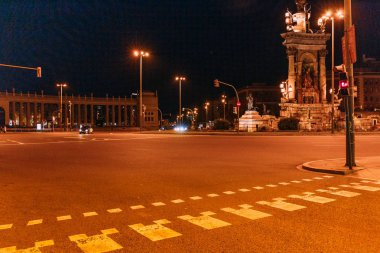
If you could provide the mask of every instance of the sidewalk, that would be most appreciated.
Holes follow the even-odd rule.
[[[372,157],[356,157],[356,166],[351,170],[347,167],[345,167],[345,158],[336,159],[320,160],[308,162],[302,164],[302,168],[306,170],[325,173],[345,175],[352,174],[359,177],[374,179],[380,180],[380,156],[376,156]]]

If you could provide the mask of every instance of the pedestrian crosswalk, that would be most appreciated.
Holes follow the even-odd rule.
[[[182,214],[171,220],[163,218],[144,225],[140,223],[128,225],[131,230],[153,242],[170,239],[182,236],[186,234],[186,229],[182,231],[184,225],[178,226],[179,221],[205,230],[224,229],[234,225],[231,221],[224,220],[227,215],[239,216],[252,222],[264,218],[269,219],[275,216],[275,209],[288,212],[295,212],[308,208],[308,205],[328,204],[335,201],[339,201],[339,198],[347,198],[358,197],[364,192],[375,192],[380,191],[380,187],[374,186],[377,181],[361,182],[359,183],[353,183],[337,186],[332,186],[321,189],[317,189],[313,192],[304,192],[282,196],[268,200],[261,200],[254,203],[243,203],[237,206],[232,206],[225,207],[212,211],[205,211],[198,213],[192,213]],[[120,234],[118,228],[107,228],[95,234],[89,235],[84,233],[74,234],[67,237],[68,241],[73,244],[84,253],[96,253],[109,252],[125,248],[120,241],[115,241],[111,235]],[[11,246],[0,248],[0,253],[29,253],[42,252],[41,248],[50,247],[54,247],[55,243],[53,239],[35,242],[33,247],[19,249],[15,246]],[[27,222],[29,226],[37,225],[43,222],[41,218]],[[119,208],[107,209],[110,214],[116,214],[123,211]],[[57,216],[57,220],[67,220],[72,219],[70,215]],[[87,217],[99,215],[95,212],[87,212],[82,215]],[[0,225],[0,230],[10,229],[12,224]],[[183,199],[178,199],[171,201],[174,203],[182,203]],[[154,202],[154,206],[163,206],[163,202]],[[137,206],[136,208],[145,208]]]

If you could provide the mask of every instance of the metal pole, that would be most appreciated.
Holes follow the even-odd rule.
[[[231,87],[234,89],[237,100],[237,121],[238,124],[237,133],[239,133],[239,109],[240,105],[239,107],[238,104],[240,104],[239,97],[236,89],[233,85],[220,81],[218,82]]]
[[[334,71],[333,69],[335,64],[334,53],[334,19],[333,17],[331,18],[332,22],[332,44],[331,49],[332,53],[331,72],[331,85],[332,89],[331,98],[332,109],[331,110],[332,114],[331,121],[331,133],[334,134],[334,115],[335,107],[334,109],[335,97],[335,84],[334,75]]]
[[[226,102],[224,102],[223,105],[223,113],[224,111],[223,115],[224,115],[223,119],[225,120],[225,108]]]
[[[139,94],[140,92],[139,101],[139,118],[140,132],[142,129],[143,116],[142,109],[142,59],[143,55],[140,54],[140,85]]]
[[[179,123],[181,124],[183,123],[182,120],[181,103],[181,78],[183,77],[180,77],[179,80]]]
[[[63,88],[61,83],[60,88],[61,88],[60,95],[60,126],[62,126],[62,94]]]
[[[354,114],[354,103],[353,88],[354,84],[353,71],[353,65],[350,58],[349,47],[348,29],[352,26],[351,4],[351,0],[344,0],[344,26],[345,42],[344,40],[345,46],[345,60],[346,58],[345,66],[347,71],[349,84],[348,90],[349,88],[348,102],[347,104],[348,108],[347,112],[348,116],[346,123],[347,131],[347,137],[346,146],[349,146],[346,150],[346,155],[348,164],[346,164],[351,170],[353,166],[356,166],[355,159],[355,147],[354,126],[354,122],[353,118]]]

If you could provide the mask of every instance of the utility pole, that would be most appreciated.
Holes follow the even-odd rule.
[[[345,38],[344,42],[345,48],[345,53],[344,51],[346,62],[345,60],[345,65],[348,77],[349,83],[349,88],[348,86],[349,91],[347,99],[347,103],[346,114],[347,114],[346,121],[346,165],[350,170],[354,166],[356,166],[355,157],[355,147],[354,124],[354,118],[353,120],[354,112],[354,88],[353,67],[352,60],[350,56],[349,41],[349,34],[348,32],[352,25],[351,0],[344,0],[344,32]]]

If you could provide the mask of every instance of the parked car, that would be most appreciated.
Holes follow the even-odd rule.
[[[79,134],[89,134],[93,133],[93,128],[89,125],[80,125],[79,130]]]

